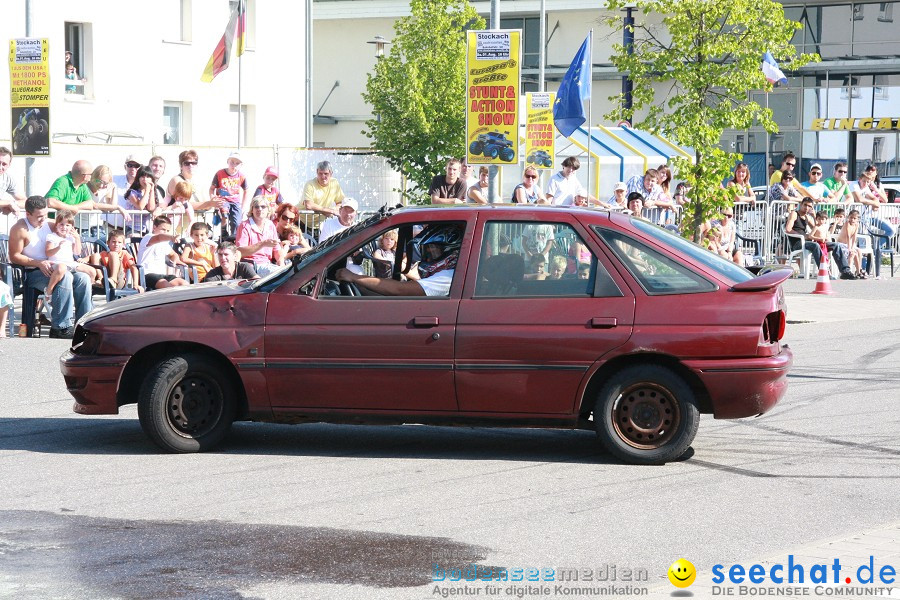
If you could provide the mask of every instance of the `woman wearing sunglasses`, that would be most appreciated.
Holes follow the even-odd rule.
[[[525,204],[547,204],[548,202],[537,181],[538,175],[537,170],[530,166],[525,169],[523,176],[523,182],[519,184],[514,188],[511,200],[512,203]]]

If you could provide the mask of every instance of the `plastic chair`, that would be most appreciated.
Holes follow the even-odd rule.
[[[108,302],[116,299],[136,294],[139,292],[134,288],[134,283],[131,279],[131,275],[130,270],[126,272],[126,288],[116,288],[110,281],[108,270],[105,266],[99,265],[98,268],[102,271],[103,277],[103,294]],[[98,238],[88,237],[82,237],[83,256],[85,253],[85,248],[89,249],[88,255],[93,253],[108,252],[108,247],[104,241]]]
[[[39,296],[36,289],[26,286],[26,275],[31,269],[11,263],[9,252],[9,235],[0,233],[0,268],[4,280],[10,288],[13,299],[17,296],[22,296],[22,314],[20,322],[26,325],[26,334],[29,338],[34,335],[36,329],[40,335],[40,320],[37,314],[37,305]],[[9,337],[15,336],[15,307],[10,309],[8,317]]]
[[[810,269],[810,265],[813,261],[813,256],[811,252],[805,248],[805,239],[803,235],[785,232],[784,234],[788,239],[789,247],[793,247],[790,244],[791,240],[798,240],[800,243],[800,249],[796,250],[790,252],[787,259],[788,264],[799,258],[801,262],[801,274],[804,279],[809,279],[811,271],[817,272],[818,265],[814,265]]]
[[[875,268],[874,273],[876,277],[880,277],[880,272],[882,255],[886,254],[890,257],[891,277],[894,278],[894,255],[897,251],[892,246],[892,239],[882,229],[871,226],[867,228],[869,235],[873,238],[874,252],[874,262]],[[884,248],[882,248],[881,240],[884,240]]]

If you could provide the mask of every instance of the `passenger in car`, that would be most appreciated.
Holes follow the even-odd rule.
[[[552,256],[551,263],[548,275],[548,279],[557,280],[562,279],[566,271],[568,262],[566,257],[560,255]]]
[[[463,229],[457,224],[440,224],[427,227],[410,242],[410,246],[421,259],[415,268],[411,268],[405,281],[362,275],[345,268],[337,269],[336,278],[340,281],[351,282],[377,295],[394,296],[449,296],[452,279],[462,243]]]
[[[534,254],[528,261],[528,271],[524,278],[528,280],[543,280],[547,278],[546,267],[546,261],[542,254]]]

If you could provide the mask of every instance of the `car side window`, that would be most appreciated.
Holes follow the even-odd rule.
[[[407,224],[384,230],[340,258],[328,267],[319,297],[422,297],[449,298],[465,231],[465,223],[453,221],[437,221],[414,224]]]
[[[545,222],[511,222],[491,221],[485,225],[478,270],[475,297],[563,297],[622,296],[621,292],[606,270],[580,236],[569,224]]]
[[[646,245],[620,233],[605,229],[596,229],[620,260],[625,267],[635,278],[648,295],[658,295],[696,293],[712,291],[716,289],[715,284]]]

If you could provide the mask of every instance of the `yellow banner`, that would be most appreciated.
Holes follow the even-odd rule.
[[[11,136],[14,154],[18,156],[46,156],[50,154],[49,135],[50,80],[49,65],[49,47],[47,39],[26,38],[10,40],[9,62],[10,74]]]
[[[556,92],[535,92],[526,94],[525,158],[525,166],[532,166],[538,169],[553,169],[555,160],[555,132],[552,109],[555,101]]]
[[[467,31],[467,159],[469,164],[509,164],[518,162],[519,102],[521,49],[521,30]]]
[[[811,125],[811,129],[815,131],[832,130],[893,130],[900,129],[900,118],[894,117],[889,117],[875,118],[866,117],[862,118],[814,118]]]

